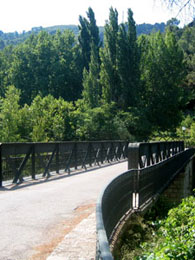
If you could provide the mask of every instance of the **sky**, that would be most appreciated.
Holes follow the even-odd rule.
[[[157,22],[165,22],[175,16],[176,12],[172,11],[168,11],[166,7],[162,5],[161,0],[0,0],[0,7],[1,12],[0,17],[0,30],[4,32],[12,32],[17,31],[19,32],[31,30],[31,28],[41,26],[46,27],[56,25],[67,25],[72,24],[79,25],[78,19],[79,15],[86,16],[86,12],[89,6],[93,9],[98,26],[103,26],[109,15],[109,8],[112,7],[117,9],[119,14],[119,22],[126,21],[127,8],[131,8],[134,14],[134,19],[137,24],[145,23],[149,23],[153,24]]]

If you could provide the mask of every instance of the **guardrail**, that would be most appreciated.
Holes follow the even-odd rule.
[[[111,181],[104,189],[97,202],[96,211],[97,233],[97,238],[96,259],[113,260],[109,245],[118,226],[125,217],[135,211],[142,210],[148,205],[168,186],[171,181],[181,170],[189,159],[194,155],[195,151],[194,149],[189,149],[184,151],[184,147],[183,142],[162,142],[158,143],[141,143],[129,144],[128,157],[128,162],[129,170]],[[131,166],[134,168],[130,170]]]
[[[120,160],[127,158],[128,141],[98,141],[96,142],[65,142],[43,143],[4,143],[0,144],[0,186],[2,186],[3,181],[11,180],[15,183],[19,183],[23,181],[25,177],[29,177],[35,179],[37,174],[42,174],[43,177],[49,177],[52,171],[59,173],[63,171],[70,173],[72,171],[80,169],[86,169],[93,166]]]
[[[176,142],[161,142],[141,143],[131,143],[129,144],[128,155],[128,169],[139,168],[143,168],[152,165],[169,158],[174,155],[182,151],[184,151],[184,142],[180,141]]]

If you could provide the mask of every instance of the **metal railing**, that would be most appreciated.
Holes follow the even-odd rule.
[[[129,144],[129,148],[128,155],[129,159],[128,160],[128,169],[136,168],[143,168],[152,165],[169,158],[178,153],[182,151],[184,151],[184,142],[180,141],[181,142],[161,142],[141,143],[133,143]]]
[[[0,144],[0,186],[2,186],[4,180],[12,180],[14,184],[21,182],[27,177],[34,179],[40,174],[44,177],[50,177],[51,172],[55,172],[59,174],[61,172],[69,172],[81,169],[86,169],[93,166],[120,160],[127,158],[128,141],[98,141],[96,142],[66,142],[44,143],[4,143]]]
[[[136,176],[136,170],[128,171],[117,177],[108,184],[99,197],[96,206],[96,228],[97,232],[96,251],[96,259],[102,259],[109,260],[113,259],[112,255],[110,251],[109,243],[112,237],[112,234],[121,218],[130,210],[133,209],[133,201],[132,196],[134,189],[134,179]]]
[[[148,205],[168,186],[172,179],[176,176],[195,153],[195,149],[189,149],[184,151],[184,147],[183,142],[162,142],[158,143],[139,143],[129,144],[128,157],[128,162],[129,170],[112,180],[105,188],[97,201],[96,212],[97,232],[97,236],[96,259],[113,260],[113,257],[110,250],[110,243],[120,222],[124,219],[125,215],[138,210],[143,210]]]

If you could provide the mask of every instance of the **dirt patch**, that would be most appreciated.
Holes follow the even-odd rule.
[[[71,232],[80,222],[94,212],[95,208],[95,203],[90,203],[92,204],[82,205],[74,209],[74,214],[72,218],[64,221],[51,229],[47,231],[46,237],[48,234],[48,242],[34,248],[36,252],[34,255],[29,258],[29,260],[46,260],[46,259],[53,251],[62,240],[63,240],[64,236]]]

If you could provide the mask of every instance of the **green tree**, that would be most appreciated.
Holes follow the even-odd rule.
[[[185,82],[183,89],[185,94],[187,98],[186,99],[187,101],[186,108],[192,111],[193,111],[194,107],[195,97],[195,27],[188,27],[188,26],[184,28],[182,35],[178,43],[181,48],[183,49],[184,53],[184,59],[186,64],[187,74]]]
[[[75,100],[81,96],[82,86],[82,71],[80,68],[80,59],[78,46],[76,46],[75,37],[71,31],[58,32],[54,37],[43,31],[37,35],[33,35],[26,41],[22,44],[17,46],[14,50],[13,57],[13,62],[11,63],[10,76],[11,83],[15,85],[19,89],[21,89],[21,104],[28,103],[29,105],[32,101],[39,93],[43,96],[46,96],[51,93],[55,98],[62,97],[66,100],[69,101]]]
[[[1,51],[0,52],[0,96],[4,96],[5,92],[6,92],[6,88],[7,86],[12,84],[10,78],[10,69],[13,58],[13,46],[9,45],[11,46],[7,46]]]
[[[83,97],[86,104],[91,108],[99,106],[100,98],[101,93],[100,92],[99,73],[100,69],[99,70],[98,51],[94,43],[92,43],[91,52],[91,60],[89,66],[89,73],[84,67],[83,78],[83,88],[84,86],[83,93]]]
[[[81,16],[79,16],[79,23],[80,21],[79,29],[80,33],[78,38],[81,50],[81,52],[83,63],[83,68],[89,69],[90,55],[90,36],[88,28],[88,25],[89,23],[87,19]]]
[[[167,30],[165,37],[159,33],[154,34],[150,36],[142,36],[139,41],[139,44],[142,51],[141,66],[142,75],[141,73],[142,87],[142,98],[140,98],[140,105],[142,108],[142,112],[147,119],[152,125],[154,129],[163,131],[173,129],[177,126],[181,119],[181,114],[180,109],[182,105],[182,96],[181,85],[182,81],[185,76],[185,69],[183,61],[183,54],[181,50],[178,46],[173,33]]]
[[[116,107],[114,103],[108,104],[104,104],[100,107],[88,108],[86,109],[85,105],[84,106],[82,102],[77,103],[77,110],[75,111],[75,115],[77,124],[76,131],[76,135],[79,140],[105,140],[120,139],[121,129],[119,129],[119,120],[115,120],[115,116],[112,116],[118,113],[117,112]],[[122,125],[120,124],[120,125],[122,129]]]
[[[1,98],[0,103],[0,126],[1,124],[0,131],[0,138],[1,142],[14,142],[21,141],[21,137],[19,131],[19,123],[20,125],[22,119],[20,115],[20,108],[19,104],[20,96],[20,91],[13,86],[11,86],[7,88],[4,98]]]
[[[140,57],[137,44],[136,29],[135,22],[133,18],[133,13],[130,8],[128,11],[128,20],[127,24],[122,24],[119,30],[117,48],[117,68],[120,80],[121,92],[120,96],[121,96],[119,103],[122,102],[122,108],[126,110],[128,107],[136,105],[136,99],[138,98],[139,86],[139,77],[140,79],[139,67]]]
[[[72,114],[74,110],[72,104],[65,101],[61,98],[56,100],[53,96],[49,95],[43,98],[38,96],[34,99],[30,107],[31,113],[31,118],[32,130],[31,137],[32,141],[65,141],[74,139],[74,130],[72,124]]]
[[[69,30],[65,30],[62,34],[59,30],[54,37],[54,43],[53,41],[55,52],[55,57],[51,73],[50,71],[51,77],[50,75],[51,81],[50,81],[52,91],[47,94],[52,94],[56,98],[63,97],[67,101],[74,101],[78,99],[81,95],[82,87],[81,89],[82,81],[82,77],[81,58],[79,52],[78,46],[76,44],[75,37],[73,33]]]
[[[99,48],[101,45],[101,43],[99,35],[99,30],[97,25],[96,24],[95,15],[91,7],[89,7],[87,14],[88,19],[85,18],[81,16],[79,16],[79,20],[80,24],[79,27],[80,33],[78,38],[81,49],[81,53],[83,60],[83,68],[86,68],[87,72],[89,70],[89,66],[91,54],[91,47],[92,43],[95,45],[98,50],[98,54],[99,52]]]
[[[118,21],[118,13],[116,9],[110,8],[109,20],[106,24],[105,26],[104,41],[104,47],[100,52],[101,63],[100,78],[101,83],[102,87],[102,96],[104,101],[108,103],[114,102],[118,103],[121,92],[119,84],[119,76],[117,70],[117,50],[118,32],[119,28]]]

